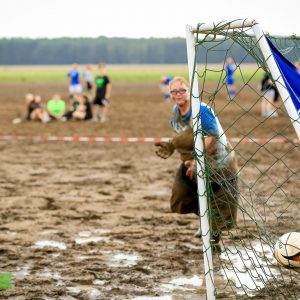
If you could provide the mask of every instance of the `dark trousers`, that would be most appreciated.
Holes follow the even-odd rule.
[[[228,230],[235,226],[237,214],[238,196],[239,193],[238,188],[238,179],[236,175],[233,175],[218,182],[213,181],[208,179],[207,190],[207,196],[209,211],[210,221],[212,225],[212,229],[214,234],[223,230]],[[172,194],[170,202],[171,206],[171,211],[182,214],[193,213],[199,215],[199,204],[197,188],[197,183],[186,176],[187,167],[182,163],[177,172],[172,190]]]

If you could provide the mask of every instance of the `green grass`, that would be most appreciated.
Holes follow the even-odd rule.
[[[188,77],[188,69],[187,65],[108,65],[107,68],[108,74],[113,82],[116,81],[159,81],[159,78],[164,75]],[[66,73],[70,70],[71,66],[0,66],[0,81],[5,82],[27,82],[50,81],[54,81],[67,82],[68,80]],[[246,81],[253,76],[255,80],[259,80],[262,76],[262,72],[255,73],[257,67],[254,65],[246,65],[243,69],[235,72],[236,81]],[[212,70],[207,70],[206,79],[212,81],[218,81],[224,78],[225,74],[222,70],[222,65],[214,65],[209,68]],[[199,73],[203,72],[203,67],[199,65]],[[94,70],[94,75],[98,74],[95,65]],[[84,66],[80,66],[80,71],[84,71]]]
[[[12,274],[10,273],[0,273],[0,290],[8,290],[12,288]]]
[[[112,81],[158,81],[161,76],[165,75],[169,75],[173,76],[178,75],[187,77],[187,66],[183,65],[169,65],[171,66],[163,65],[108,65],[107,70],[108,74]],[[66,74],[71,68],[71,66],[0,66],[0,81],[11,82],[25,82],[48,81],[68,81]],[[98,74],[95,65],[94,70],[94,75]],[[80,66],[80,71],[84,71],[84,66]]]

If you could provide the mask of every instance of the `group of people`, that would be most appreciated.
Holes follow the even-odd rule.
[[[66,121],[71,119],[80,120],[87,120],[92,118],[91,106],[88,97],[84,95],[80,94],[75,94],[72,98],[72,102],[68,108],[65,101],[61,99],[60,95],[56,94],[44,105],[42,102],[41,96],[29,93],[25,95],[25,101],[27,109],[25,120],[30,121],[39,121],[43,123],[47,123],[55,120]]]
[[[107,118],[111,88],[111,83],[109,78],[106,73],[106,68],[104,64],[98,64],[98,75],[94,78],[91,65],[86,65],[86,68],[82,75],[86,85],[84,89],[81,82],[81,75],[78,69],[78,65],[74,63],[72,70],[67,73],[67,75],[70,79],[69,86],[69,96],[67,101],[63,100],[60,95],[56,94],[44,104],[42,102],[41,96],[29,93],[25,95],[25,100],[27,111],[26,116],[23,120],[32,121],[39,121],[43,123],[47,123],[54,120],[58,120],[64,122],[72,119],[77,120],[86,120],[106,122]],[[17,123],[20,121],[16,119],[12,122]],[[85,89],[86,93],[82,93]]]
[[[96,121],[106,122],[107,120],[108,110],[110,102],[111,90],[112,87],[110,79],[107,74],[105,64],[98,64],[98,75],[94,78],[91,65],[86,65],[86,68],[82,75],[86,85],[87,96],[84,96],[85,98],[89,96],[93,99],[90,101],[91,107],[91,120]],[[67,75],[70,79],[69,88],[69,96],[71,104],[74,100],[73,98],[81,94],[83,90],[82,85],[80,78],[80,73],[78,69],[78,65],[74,64],[72,70],[67,73]]]

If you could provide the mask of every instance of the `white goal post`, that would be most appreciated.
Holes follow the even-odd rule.
[[[229,30],[233,29],[246,28],[252,29],[254,36],[267,64],[283,102],[299,139],[300,139],[300,125],[298,112],[295,107],[270,48],[264,33],[256,20],[247,19],[243,20],[238,20],[231,22],[224,22],[208,24],[200,24],[195,27],[188,25],[186,27],[186,40],[189,78],[191,89],[191,94],[190,98],[191,102],[193,122],[194,142],[195,155],[200,158],[197,162],[197,177],[199,205],[203,245],[205,276],[207,300],[215,300],[216,294],[214,279],[211,241],[211,237],[208,214],[208,208],[205,177],[205,166],[203,154],[204,149],[203,138],[200,133],[201,131],[201,118],[197,118],[200,108],[199,89],[199,79],[197,75],[196,49],[197,48],[195,34],[204,34],[209,35],[209,33],[217,28]]]

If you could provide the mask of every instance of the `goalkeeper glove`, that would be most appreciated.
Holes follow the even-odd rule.
[[[164,159],[166,159],[172,155],[174,153],[175,149],[175,148],[172,142],[157,142],[154,144],[156,148],[155,152],[157,155],[158,156]]]

